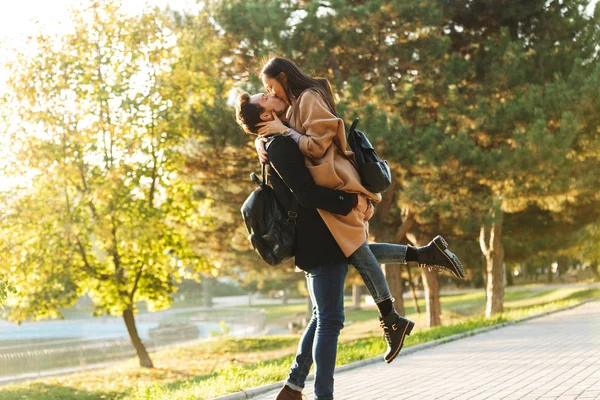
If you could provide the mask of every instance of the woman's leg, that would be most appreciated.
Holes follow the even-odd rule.
[[[409,247],[405,245],[382,243],[375,243],[369,244],[365,243],[350,256],[349,261],[358,270],[375,302],[378,303],[391,298],[390,290],[382,270],[381,271],[380,264],[406,264],[407,260],[407,251],[409,251]],[[416,257],[411,261],[417,261]]]
[[[376,304],[392,298],[391,293],[384,274],[381,269],[379,261],[374,253],[371,249],[371,245],[365,242],[349,257],[349,262],[357,269]],[[375,248],[381,257],[387,257],[386,260],[392,259],[392,255],[398,259],[405,257],[406,249],[402,250],[385,248],[380,245]],[[395,254],[393,250],[397,250]]]
[[[405,337],[410,334],[414,326],[413,322],[399,315],[393,306],[393,301],[389,287],[384,274],[380,267],[379,262],[374,253],[378,254],[381,261],[389,263],[397,263],[406,262],[406,255],[407,247],[399,245],[381,244],[374,245],[375,252],[373,252],[368,244],[365,243],[351,255],[349,260],[359,272],[364,282],[374,299],[380,312],[380,324],[384,332],[384,336],[388,344],[384,359],[387,363],[392,362],[402,348]]]
[[[369,247],[371,251],[377,260],[379,264],[407,264],[407,254],[408,246],[404,245],[384,243],[370,243]]]

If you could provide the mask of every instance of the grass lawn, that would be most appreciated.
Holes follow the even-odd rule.
[[[74,399],[180,400],[187,399],[208,399],[234,392],[282,380],[286,377],[299,339],[298,334],[277,337],[225,338],[161,351],[151,354],[156,367],[152,370],[139,369],[134,359],[110,368],[0,387],[0,398],[4,400],[43,399],[69,400]],[[600,289],[561,288],[543,291],[535,290],[507,291],[505,295],[505,312],[489,320],[482,316],[485,305],[485,295],[483,291],[460,295],[442,297],[442,318],[445,325],[424,330],[425,318],[423,313],[415,315],[411,300],[405,303],[407,316],[417,323],[417,327],[404,346],[408,347],[454,334],[574,304],[588,298],[600,296]],[[372,308],[358,311],[347,310],[346,315],[347,326],[342,331],[338,354],[338,365],[381,355],[384,350],[376,310]],[[306,309],[305,304],[285,306],[264,306],[268,321],[275,321]],[[420,309],[426,309],[423,301]]]

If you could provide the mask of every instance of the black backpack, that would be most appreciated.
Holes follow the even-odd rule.
[[[252,172],[250,177],[259,187],[252,192],[241,207],[242,216],[249,235],[248,238],[255,250],[265,262],[272,266],[280,265],[290,260],[294,255],[295,229],[298,206],[298,200],[293,197],[290,211],[285,211],[278,201],[274,190],[267,185],[265,171],[266,165],[262,165],[262,181]]]
[[[371,192],[376,193],[381,193],[387,190],[391,184],[391,172],[387,161],[381,159],[376,152],[364,133],[356,129],[359,119],[360,118],[356,118],[350,128],[346,128],[347,132],[347,141],[356,158],[356,168],[360,176],[362,185]]]

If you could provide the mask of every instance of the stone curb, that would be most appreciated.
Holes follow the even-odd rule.
[[[556,313],[569,310],[580,306],[589,302],[600,300],[600,297],[594,297],[573,305],[558,309],[544,312],[516,320],[508,321],[494,325],[473,330],[438,339],[433,341],[409,347],[402,350],[398,357],[406,356],[427,349],[468,337],[524,322]],[[249,399],[280,388],[284,385],[285,381],[281,381],[275,383],[247,390],[234,393],[226,396],[215,398],[212,400],[240,400]],[[352,370],[366,366],[383,362],[383,358],[380,356],[358,361],[335,368],[335,373]],[[306,382],[314,381],[314,374],[310,374],[307,378]]]

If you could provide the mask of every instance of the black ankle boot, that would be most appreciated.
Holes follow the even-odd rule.
[[[394,311],[385,317],[379,317],[380,325],[383,329],[384,333],[384,338],[387,343],[387,350],[384,356],[385,363],[391,363],[401,350],[406,335],[410,335],[415,323],[401,316],[395,311]]]
[[[418,256],[418,261],[421,267],[434,267],[432,268],[440,267],[451,272],[456,277],[460,279],[464,279],[466,274],[458,257],[448,249],[448,246],[443,237],[438,235],[431,241],[428,245],[416,248]]]

